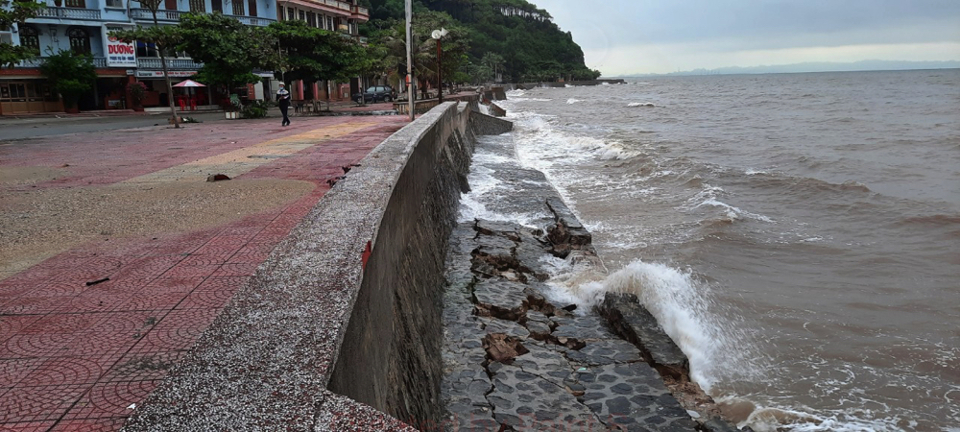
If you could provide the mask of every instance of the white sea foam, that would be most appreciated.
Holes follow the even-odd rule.
[[[775,432],[780,431],[803,432],[897,432],[905,430],[898,425],[899,418],[883,418],[883,412],[877,413],[860,409],[832,410],[828,413],[818,414],[811,414],[802,410],[771,407],[757,407],[745,421],[738,423],[739,427],[748,426],[758,432]]]
[[[577,99],[571,98],[569,98],[566,103],[570,105],[572,105],[580,102],[582,101]]]
[[[491,115],[490,110],[488,105],[483,104],[479,104],[479,110],[482,114]]]
[[[748,176],[769,174],[768,173],[768,172],[760,170],[750,169],[749,169],[744,172],[744,174]]]
[[[716,379],[718,368],[731,367],[731,362],[722,360],[717,354],[723,350],[726,339],[708,309],[707,295],[710,287],[698,281],[688,272],[683,272],[660,263],[649,263],[638,260],[602,279],[584,280],[584,275],[569,275],[553,282],[556,297],[576,302],[580,309],[588,309],[600,301],[607,292],[618,292],[635,294],[689,359],[692,379],[708,392]]]
[[[627,107],[654,107],[656,106],[652,103],[636,102],[632,102],[627,105]]]
[[[745,218],[756,220],[768,223],[775,223],[772,219],[764,215],[749,212],[714,199],[708,199],[694,206],[694,208],[699,208],[705,206],[718,207],[726,210],[725,215],[726,219],[731,221],[738,220]]]

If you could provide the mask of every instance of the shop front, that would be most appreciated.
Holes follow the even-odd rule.
[[[43,79],[26,79],[24,80],[8,80],[0,81],[0,114],[7,115],[49,112],[60,112],[64,110],[58,95],[52,92],[49,85]]]

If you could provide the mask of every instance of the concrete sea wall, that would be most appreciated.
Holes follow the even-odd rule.
[[[434,109],[383,142],[330,191],[275,250],[199,339],[191,351],[136,411],[124,427],[124,431],[219,430],[243,431],[304,430],[336,431],[413,430],[406,424],[426,424],[438,421],[443,414],[440,399],[442,327],[440,323],[444,258],[455,218],[476,134],[499,134],[511,129],[511,123],[478,113],[475,102],[446,103]]]

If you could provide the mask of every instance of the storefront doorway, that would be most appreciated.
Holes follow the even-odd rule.
[[[24,80],[22,81],[0,81],[0,113],[6,115],[24,113],[58,112],[64,110],[56,94],[52,94],[49,86],[42,80]]]

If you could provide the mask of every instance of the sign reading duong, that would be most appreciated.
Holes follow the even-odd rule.
[[[133,43],[127,43],[119,40],[114,37],[110,36],[108,32],[128,29],[127,27],[111,24],[105,24],[102,26],[104,46],[104,50],[106,61],[108,67],[137,67],[136,54],[136,49]]]

